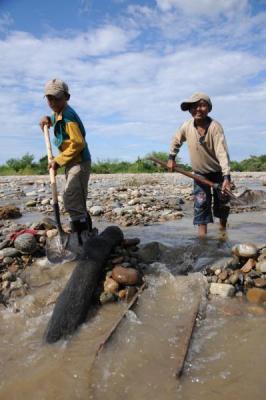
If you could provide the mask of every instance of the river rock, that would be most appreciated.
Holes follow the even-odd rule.
[[[228,272],[225,268],[219,275],[218,278],[222,280],[222,281],[226,280],[226,279],[228,276]]]
[[[9,281],[13,279],[13,274],[9,271],[5,272],[3,275],[2,273],[1,279],[2,277],[2,281]]]
[[[105,279],[104,286],[104,292],[113,293],[113,294],[117,292],[119,287],[119,284],[113,279],[109,277]]]
[[[160,253],[160,244],[157,242],[150,242],[140,247],[138,254],[140,259],[145,262],[151,262],[156,261],[159,259]]]
[[[7,219],[18,218],[22,216],[22,215],[19,208],[15,206],[11,205],[7,205],[3,206],[0,206],[0,219]]]
[[[266,302],[266,290],[259,288],[251,288],[250,290],[249,288],[246,295],[249,302],[257,304],[262,304]]]
[[[115,295],[109,292],[102,292],[100,296],[100,303],[103,304],[111,302],[114,302],[116,299]]]
[[[235,291],[234,286],[230,284],[212,283],[211,282],[210,289],[210,294],[216,295],[220,295],[222,297],[231,297],[233,296]]]
[[[19,253],[19,252],[16,248],[12,247],[7,247],[1,250],[0,251],[0,255],[1,259],[3,257],[14,257],[18,255]]]
[[[247,258],[253,258],[257,256],[258,250],[255,244],[249,243],[241,243],[243,244],[238,244],[232,247],[232,253],[236,255],[237,256]]]
[[[138,238],[134,238],[130,239],[126,239],[123,241],[123,245],[126,247],[129,247],[138,245],[140,243],[140,239]]]
[[[48,239],[50,239],[56,236],[58,232],[58,230],[56,229],[49,229],[48,231],[47,229],[46,235]]]
[[[262,260],[264,261],[257,262],[256,266],[256,270],[263,273],[266,273],[266,260]]]
[[[35,207],[37,205],[37,201],[33,200],[29,200],[31,201],[27,201],[25,205],[27,206],[25,207]]]
[[[17,281],[11,282],[10,287],[11,290],[17,289],[21,289],[19,288],[23,287],[23,280],[22,282],[21,278],[18,277],[16,280]]]
[[[50,204],[50,199],[44,199],[41,201],[41,205],[45,205],[43,206],[48,205]]]
[[[222,270],[229,267],[234,266],[235,266],[238,261],[239,260],[234,257],[224,257],[220,258],[210,265],[210,269],[215,272],[217,270]]]
[[[118,296],[121,300],[125,298],[126,298],[127,290],[125,289],[123,289],[118,292]]]
[[[266,287],[266,279],[264,278],[258,278],[254,280],[254,282],[255,286],[259,288],[263,288]]]
[[[4,257],[3,262],[4,265],[8,265],[12,264],[14,260],[13,257]]]
[[[135,285],[138,283],[139,279],[139,274],[137,270],[133,268],[125,268],[121,266],[116,266],[112,271],[112,278],[117,282],[124,285]]]
[[[24,254],[32,254],[36,251],[37,247],[37,242],[34,235],[33,235],[29,233],[25,233],[20,235],[15,239],[14,244],[15,248]]]
[[[99,206],[94,206],[90,208],[90,214],[93,216],[98,216],[102,214],[104,212],[103,207]]]
[[[254,267],[256,266],[256,262],[253,258],[249,258],[248,260],[241,269],[242,272],[246,273],[250,272],[253,268]]]
[[[56,224],[54,220],[48,217],[44,217],[40,222],[40,226],[39,228],[40,230],[42,226],[45,229],[52,229],[56,228]]]

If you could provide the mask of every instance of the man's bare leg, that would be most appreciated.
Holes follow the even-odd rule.
[[[207,234],[207,224],[199,224],[198,227],[198,235],[200,238],[204,238]]]
[[[219,229],[222,231],[226,231],[227,225],[227,220],[223,219],[220,219],[220,224]]]

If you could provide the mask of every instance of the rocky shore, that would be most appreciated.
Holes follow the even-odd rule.
[[[31,290],[25,275],[25,268],[34,263],[36,259],[45,256],[45,245],[57,232],[52,216],[51,194],[47,176],[39,177],[0,177],[0,302],[5,305],[17,297],[26,295]],[[192,181],[175,174],[159,174],[123,175],[93,175],[90,181],[87,204],[94,221],[108,221],[126,227],[132,225],[146,225],[180,219],[186,214],[192,215]],[[242,244],[232,250],[233,256],[222,263],[208,266],[202,271],[210,285],[210,294],[214,295],[231,296],[235,295],[239,297],[245,295],[251,301],[262,303],[266,302],[266,246]],[[136,289],[132,288],[140,283],[143,272],[147,266],[139,254],[138,239],[130,245],[125,245],[115,250],[106,266],[106,275],[101,285],[99,296],[100,302],[113,301],[124,298],[128,299]],[[262,186],[266,180],[266,173],[233,174],[236,187],[243,186]],[[20,223],[18,218],[22,217],[26,218],[33,215],[37,219],[33,222]],[[63,176],[58,176],[59,187],[63,187]],[[64,216],[64,209],[61,197],[59,196],[61,212]],[[255,208],[242,208],[241,211],[251,211]],[[67,222],[63,227],[68,230]]]

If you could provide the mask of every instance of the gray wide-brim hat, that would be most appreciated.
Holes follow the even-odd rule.
[[[195,92],[190,98],[182,102],[180,106],[182,111],[186,111],[190,109],[191,104],[195,103],[201,100],[205,100],[208,103],[209,107],[209,111],[213,110],[212,109],[212,103],[210,98],[206,93],[200,92]]]
[[[68,85],[63,81],[59,79],[52,79],[46,83],[44,91],[45,96],[49,95],[53,96],[57,98],[61,98],[64,94],[70,95]]]

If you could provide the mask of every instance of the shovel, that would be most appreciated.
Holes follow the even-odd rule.
[[[60,212],[59,208],[57,191],[56,178],[56,174],[54,169],[50,168],[49,170],[53,205],[54,215],[58,232],[58,235],[46,241],[46,251],[47,259],[52,263],[62,263],[71,261],[76,258],[75,254],[70,251],[66,248],[69,240],[69,235],[65,233],[62,227],[60,217]],[[49,132],[48,126],[44,124],[44,134],[46,146],[47,150],[48,162],[52,162],[53,158]]]
[[[200,183],[208,186],[220,192],[220,196],[225,199],[228,199],[231,205],[243,207],[248,206],[256,205],[261,203],[266,200],[266,193],[262,190],[252,190],[248,189],[246,190],[238,196],[235,196],[230,190],[226,189],[222,191],[221,185],[213,182],[205,178],[199,176],[190,172],[184,170],[177,166],[174,169],[175,171],[184,175]],[[149,157],[148,160],[152,161],[156,164],[159,165],[165,169],[168,169],[167,163],[160,160],[154,157]]]

